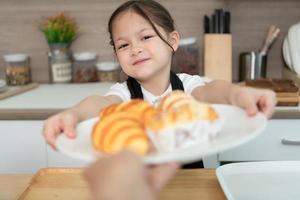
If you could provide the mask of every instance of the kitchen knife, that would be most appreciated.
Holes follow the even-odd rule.
[[[214,16],[215,14],[215,24],[214,22],[215,26],[215,33],[220,33],[219,26],[219,9],[215,9]]]
[[[218,33],[216,32],[217,30],[217,26],[216,19],[216,15],[214,14],[213,13],[211,18],[212,20],[212,33]]]
[[[230,34],[229,33],[231,32],[230,29],[231,13],[229,11],[226,11],[224,14],[224,33]]]
[[[218,21],[217,19],[218,23],[218,33],[224,33],[224,13],[223,9],[218,9],[215,11],[217,11],[216,15],[217,14]]]
[[[208,16],[206,14],[204,17],[204,33],[210,33],[210,20]]]

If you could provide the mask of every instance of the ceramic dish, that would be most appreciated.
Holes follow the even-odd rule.
[[[293,200],[300,199],[300,192],[299,188],[300,182],[300,161],[265,161],[263,162],[248,162],[227,164],[217,168],[216,173],[221,186],[228,200]]]
[[[266,127],[267,121],[266,117],[260,113],[253,117],[248,117],[244,110],[234,106],[226,105],[212,105],[224,120],[224,124],[221,129],[219,134],[214,139],[209,142],[194,144],[183,149],[162,153],[158,152],[146,155],[143,158],[145,162],[150,164],[161,163],[172,161],[178,161],[182,163],[188,163],[199,160],[205,156],[217,153],[243,144],[253,139],[262,132],[265,127]],[[91,135],[92,129],[98,118],[93,118],[79,123],[76,129],[77,135],[76,139],[68,139],[63,133],[58,137],[56,145],[59,151],[68,156],[82,160],[89,161],[94,161],[97,157],[105,155],[95,151],[92,146],[91,139]]]

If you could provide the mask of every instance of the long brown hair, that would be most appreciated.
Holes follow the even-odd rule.
[[[163,41],[174,51],[173,47],[165,40],[161,34],[157,29],[154,24],[156,24],[164,29],[167,33],[171,33],[175,30],[174,21],[167,9],[157,2],[153,0],[129,0],[118,7],[112,14],[109,20],[108,25],[108,31],[110,35],[110,43],[113,47],[115,51],[115,46],[113,40],[112,26],[113,22],[118,15],[126,11],[132,10],[133,11],[142,17],[149,22],[156,33],[161,39]]]

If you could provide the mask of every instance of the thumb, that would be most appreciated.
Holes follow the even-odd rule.
[[[73,116],[66,115],[63,119],[63,121],[62,119],[64,133],[65,133],[67,137],[71,138],[75,138],[76,136],[75,125],[76,127],[77,121]]]
[[[253,116],[257,114],[258,110],[257,106],[255,102],[248,102],[250,103],[245,106],[246,112],[248,115],[249,116]]]
[[[246,112],[248,116],[252,116],[256,115],[257,111],[258,113],[257,100],[256,102],[255,97],[252,97],[248,95],[244,95],[242,99],[240,99],[240,107],[241,107],[246,110]]]
[[[178,168],[179,170],[180,165],[177,163],[166,163],[168,164],[164,164],[156,166],[151,169],[149,174],[150,176],[150,180],[152,184],[153,189],[157,192],[159,192],[167,183],[176,172]]]

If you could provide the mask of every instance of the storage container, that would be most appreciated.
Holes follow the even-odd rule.
[[[112,62],[103,62],[101,63],[97,63],[98,79],[99,81],[104,82],[118,82],[120,79],[120,73],[121,71],[118,63]]]
[[[98,80],[97,75],[96,63],[97,59],[97,54],[93,52],[80,52],[82,53],[78,53],[74,54],[73,73],[73,77],[72,75],[73,81],[74,82],[93,82]]]
[[[27,84],[31,82],[31,76],[29,59],[28,55],[24,54],[7,54],[9,55],[4,55],[4,59],[6,63],[6,67],[5,71],[6,75],[6,81],[7,85],[23,85]]]

